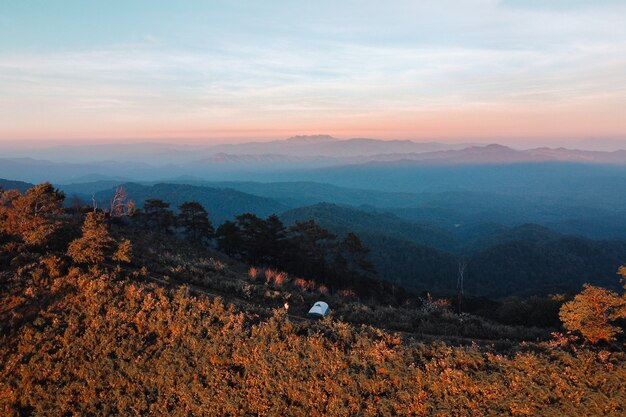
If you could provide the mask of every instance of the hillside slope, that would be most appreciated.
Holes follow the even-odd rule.
[[[154,272],[127,267],[116,271],[107,267],[86,269],[53,261],[47,257],[23,259],[20,269],[4,270],[0,284],[0,323],[3,336],[0,340],[0,408],[6,416],[51,414],[56,415],[161,415],[182,416],[207,414],[242,416],[323,415],[447,415],[452,409],[457,416],[542,414],[603,416],[620,415],[626,410],[626,397],[620,389],[626,376],[626,357],[621,351],[599,353],[581,347],[571,352],[549,344],[522,344],[509,353],[493,351],[491,347],[451,347],[441,343],[423,344],[367,326],[356,327],[333,318],[317,321],[295,321],[281,308],[264,312],[252,307],[229,307],[218,299],[180,287],[141,282]],[[223,266],[198,259],[201,265],[217,279],[231,279]],[[174,267],[186,253],[171,253],[160,267]]]
[[[26,182],[4,179],[0,178],[0,189],[5,190],[17,189],[21,192],[25,191],[33,186],[34,185]]]
[[[140,207],[149,199],[161,199],[170,203],[172,209],[187,201],[198,201],[208,212],[210,218],[216,225],[231,219],[236,215],[248,212],[256,214],[263,217],[284,211],[289,207],[273,200],[248,194],[234,190],[178,184],[159,184],[148,186],[132,183],[128,183],[123,185],[132,200]],[[105,191],[101,191],[95,194],[97,200],[101,202],[105,208],[115,192],[115,188]]]
[[[321,203],[315,205],[293,209],[281,214],[281,218],[285,223],[290,224],[298,220],[313,219],[324,227],[331,229],[336,233],[344,234],[350,231],[358,233],[381,234],[442,250],[451,250],[458,244],[450,233],[436,227],[421,225],[406,221],[390,213],[375,213],[329,203]]]
[[[411,223],[389,214],[368,212],[352,208],[328,204],[319,204],[313,206],[290,210],[281,215],[285,223],[313,219],[333,232],[341,235],[351,231],[355,231],[370,250],[369,256],[381,277],[400,286],[417,291],[433,291],[446,294],[455,294],[459,261],[467,263],[465,289],[468,294],[497,298],[511,296],[547,295],[557,293],[577,293],[585,282],[611,288],[619,287],[614,273],[626,258],[626,241],[593,240],[581,237],[564,235],[539,225],[529,224],[508,228],[501,226],[483,225],[484,230],[472,232],[477,236],[465,242],[459,242],[445,232]]]
[[[550,335],[551,328],[502,325],[468,314],[455,314],[449,299],[420,298],[344,267],[351,257],[345,257],[342,271],[360,280],[351,288],[323,285],[325,276],[293,275],[264,266],[245,265],[192,238],[142,227],[139,217],[113,218],[98,210],[64,210],[63,197],[48,183],[36,186],[23,195],[4,192],[0,224],[0,412],[11,417],[35,415],[159,415],[178,416],[201,415],[263,416],[356,415],[461,415],[623,415],[626,405],[623,384],[626,368],[622,337],[593,349],[564,334]],[[495,309],[531,308],[526,316],[554,314],[562,301],[554,299],[539,303],[488,303]],[[321,320],[307,316],[308,308],[321,299],[331,305],[331,313]],[[308,239],[291,254],[303,263],[317,252]],[[359,291],[364,284],[373,285],[376,293]],[[344,245],[358,246],[352,237]]]

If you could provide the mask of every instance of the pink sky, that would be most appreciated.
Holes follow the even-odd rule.
[[[106,3],[44,2],[14,2],[0,10],[0,143],[47,144],[74,142],[157,141],[206,143],[277,139],[299,134],[327,133],[342,138],[357,137],[537,145],[603,138],[626,139],[626,3],[612,0],[584,1],[461,0],[368,2],[349,0],[340,3],[325,0],[305,5],[280,2],[192,2],[176,8],[167,2],[139,0],[131,3],[114,0]]]
[[[626,138],[626,118],[621,107],[598,108],[593,103],[588,106],[531,106],[525,109],[518,106],[477,106],[465,108],[445,108],[434,111],[415,110],[366,112],[362,114],[341,115],[321,114],[316,117],[292,115],[288,118],[270,114],[263,118],[252,117],[248,120],[222,120],[208,121],[201,117],[186,116],[160,117],[154,119],[146,115],[134,118],[116,118],[104,114],[71,121],[56,117],[41,117],[37,124],[15,121],[12,126],[0,127],[0,136],[4,142],[30,142],[44,144],[73,143],[88,141],[95,143],[151,140],[163,142],[196,143],[218,143],[278,139],[300,134],[326,133],[340,138],[363,137],[386,139],[436,140],[448,142],[494,142],[533,146],[571,140],[602,138]]]

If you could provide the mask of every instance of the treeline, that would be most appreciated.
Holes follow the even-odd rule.
[[[342,239],[323,228],[313,220],[293,223],[290,227],[285,226],[277,215],[272,215],[264,219],[252,213],[246,213],[236,216],[234,221],[226,221],[215,230],[204,207],[196,201],[186,202],[178,206],[178,214],[170,209],[170,204],[160,199],[149,199],[144,204],[143,209],[134,209],[129,221],[136,226],[163,233],[177,234],[194,243],[211,246],[249,265],[274,268],[324,284],[331,290],[350,288],[357,288],[361,295],[371,295],[377,291],[370,287],[379,287],[381,283],[375,283],[375,269],[368,260],[369,251],[354,233],[347,233]]]
[[[323,284],[331,290],[352,290],[360,296],[378,296],[393,292],[394,298],[404,293],[377,279],[373,266],[368,260],[368,250],[353,232],[340,238],[313,221],[296,222],[287,228],[275,214],[264,219],[250,213],[242,214],[215,229],[205,208],[195,200],[181,203],[175,212],[166,201],[159,199],[147,199],[141,209],[136,207],[123,188],[119,188],[107,207],[74,206],[68,209],[62,208],[66,195],[47,183],[35,186],[22,194],[15,190],[3,192],[1,202],[5,235],[24,243],[63,248],[72,243],[69,253],[77,259],[92,260],[127,258],[120,253],[133,251],[124,239],[116,243],[104,231],[104,222],[122,229],[127,228],[176,236],[198,245],[214,248],[249,265],[276,269]],[[70,222],[72,213],[79,220],[86,216],[81,235],[75,222]],[[114,245],[120,245],[116,253]]]
[[[214,238],[215,230],[208,216],[206,209],[199,203],[195,201],[185,202],[178,206],[178,213],[176,214],[170,208],[170,204],[160,199],[149,199],[144,204],[143,209],[135,209],[131,213],[130,219],[134,225],[154,231],[169,234],[180,234],[189,241],[200,244],[206,244],[211,242]]]
[[[245,262],[252,265],[272,266],[290,273],[308,278],[312,278],[327,285],[331,289],[343,288],[364,284],[363,280],[371,280],[374,276],[374,269],[367,259],[368,251],[353,232],[340,239],[313,221],[297,222],[287,228],[275,214],[264,219],[248,213],[237,216],[235,221],[227,221],[218,228],[216,234],[217,247],[229,255],[240,258]]]

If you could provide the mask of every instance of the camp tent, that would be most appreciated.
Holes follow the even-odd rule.
[[[313,306],[310,310],[309,309],[308,315],[314,317],[323,317],[327,315],[329,311],[329,307],[327,303],[321,301],[317,301]]]

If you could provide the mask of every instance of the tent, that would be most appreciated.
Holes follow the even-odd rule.
[[[329,307],[327,303],[321,301],[317,301],[313,306],[310,310],[309,309],[308,315],[314,317],[324,317],[328,314],[329,310]]]

